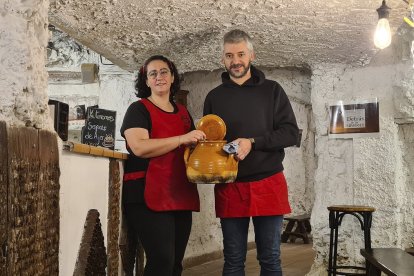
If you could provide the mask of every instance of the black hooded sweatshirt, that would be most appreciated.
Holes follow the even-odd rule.
[[[296,144],[298,136],[298,128],[295,116],[288,98],[282,87],[277,82],[266,79],[264,73],[253,66],[250,69],[252,77],[240,86],[231,80],[227,71],[222,74],[222,84],[210,91],[205,100],[204,107],[204,115],[211,114],[215,114],[219,116],[224,120],[227,130],[225,139],[229,142],[239,138],[255,138],[255,143],[251,151],[244,160],[239,162],[238,173],[236,181],[243,182],[260,180],[279,172],[283,171],[284,148],[291,146]]]

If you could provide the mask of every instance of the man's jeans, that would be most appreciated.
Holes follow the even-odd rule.
[[[255,232],[255,239],[257,250],[257,258],[260,264],[261,268],[260,276],[282,276],[280,257],[280,252],[281,228],[283,220],[283,216],[258,216],[252,218]],[[224,261],[223,276],[245,276],[244,270],[247,250],[247,244],[248,230],[250,218],[246,217],[244,218],[222,218],[221,223],[223,235],[224,253]]]

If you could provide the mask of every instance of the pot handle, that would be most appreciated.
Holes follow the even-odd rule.
[[[190,151],[191,151],[190,147],[187,146],[185,149],[184,154],[184,161],[187,168],[187,166],[188,160],[190,155]]]

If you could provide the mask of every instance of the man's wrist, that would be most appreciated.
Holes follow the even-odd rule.
[[[250,141],[252,149],[254,149],[255,143],[255,139],[253,138],[248,138],[249,142]]]

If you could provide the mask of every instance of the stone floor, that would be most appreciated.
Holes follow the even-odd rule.
[[[282,267],[284,276],[304,276],[309,272],[315,256],[315,253],[312,249],[312,244],[290,243],[283,243],[281,247],[282,255]],[[224,260],[220,259],[186,269],[181,276],[221,276],[223,261]],[[259,276],[260,268],[256,257],[256,250],[248,250],[246,266],[246,276]]]

